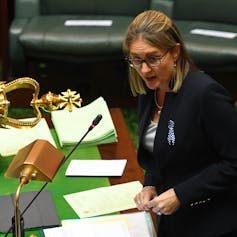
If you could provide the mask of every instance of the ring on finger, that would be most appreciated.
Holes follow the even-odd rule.
[[[159,211],[158,210],[157,215],[161,216],[163,214]]]

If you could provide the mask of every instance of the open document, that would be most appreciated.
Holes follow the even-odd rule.
[[[102,234],[101,236],[106,237],[116,237],[114,236],[124,237],[129,235],[131,237],[156,237],[155,229],[152,220],[151,216],[149,212],[131,212],[133,213],[110,215],[104,215],[106,216],[88,218],[63,220],[62,223],[62,227],[58,227],[44,230],[45,237],[51,237],[55,236],[59,237],[61,236],[65,237],[70,236],[80,237],[81,236],[86,237],[93,230],[99,226],[101,231],[100,233],[97,232],[95,236],[98,237]]]
[[[102,119],[98,125],[93,128],[87,135],[82,142],[81,145],[95,145],[109,143],[113,143],[117,142],[117,135],[109,110],[106,101],[101,97],[100,97],[89,104],[80,108],[77,108],[70,112],[66,110],[59,110],[51,112],[51,117],[61,146],[66,145],[72,145],[77,143],[84,135],[87,131],[92,122],[98,114],[102,114]]]
[[[119,211],[131,209],[136,207],[136,203],[134,202],[134,198],[137,193],[141,191],[143,185],[138,181],[134,181],[126,183],[119,184],[106,187],[102,187],[90,190],[75,193],[66,195],[64,197],[81,219],[82,218],[96,216],[107,214]]]
[[[0,128],[0,140],[1,144],[0,149],[0,155],[5,156],[15,155],[18,151],[20,149],[24,147],[37,139],[43,139],[48,141],[53,145],[56,147],[56,145],[52,136],[49,128],[45,119],[43,117],[38,124],[31,128],[25,129],[21,129],[8,126],[5,128]],[[25,121],[28,120],[32,120],[32,118],[28,118],[26,119],[21,119]]]

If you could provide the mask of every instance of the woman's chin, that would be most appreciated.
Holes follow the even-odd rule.
[[[146,86],[150,89],[153,90],[159,87],[159,85],[158,85],[156,81],[156,83],[150,82],[146,82]]]

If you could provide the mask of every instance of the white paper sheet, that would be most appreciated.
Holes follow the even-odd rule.
[[[71,161],[66,171],[66,176],[121,176],[123,173],[127,160],[123,159],[118,159],[120,160],[71,160]]]
[[[48,229],[43,230],[44,232],[45,237],[112,237],[110,236],[117,237],[131,237],[131,236],[126,225],[127,224],[122,221],[118,222],[112,222],[96,223],[92,224],[79,222],[73,225],[74,224],[64,227],[59,227]]]
[[[217,37],[223,38],[227,38],[232,39],[236,37],[237,35],[237,33],[233,32],[219,31],[215,30],[199,29],[193,29],[190,31],[192,35],[193,34],[203,35]]]
[[[124,210],[126,210],[137,207],[135,201],[134,203],[134,198],[137,193],[141,191],[143,185],[138,181],[133,181],[131,182],[104,187],[94,189],[66,195],[64,197],[74,210],[80,218],[82,218],[102,215]]]
[[[85,223],[96,224],[110,222],[119,222],[123,221],[126,224],[131,237],[157,237],[156,233],[152,218],[149,212],[142,212],[139,211],[135,212],[123,214],[108,215],[97,217],[93,217],[80,219],[76,219],[62,220],[62,226],[69,226],[72,224],[76,225],[78,223]]]
[[[64,24],[66,26],[111,26],[113,22],[112,20],[66,20]]]
[[[37,139],[43,139],[49,141],[52,145],[56,147],[56,145],[46,121],[43,117],[39,122],[38,124],[31,128],[27,129],[21,129],[7,126],[7,128],[0,128],[0,140],[1,144],[0,149],[0,153],[2,156],[6,156],[15,155],[18,151],[20,149],[24,147]],[[21,120],[25,121],[31,121],[35,118],[27,118]]]

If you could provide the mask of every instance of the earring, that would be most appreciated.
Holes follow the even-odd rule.
[[[174,68],[172,77],[169,83],[169,86],[172,91],[174,87],[176,82],[176,62],[174,62],[173,68]]]

